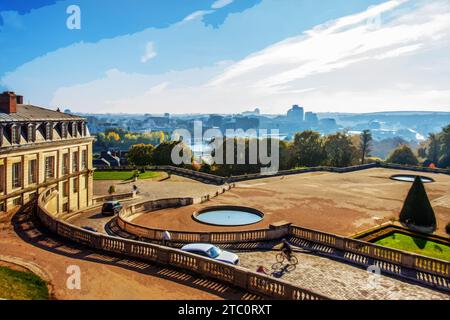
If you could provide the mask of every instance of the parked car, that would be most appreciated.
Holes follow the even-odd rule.
[[[98,231],[94,228],[89,226],[83,226],[82,229],[93,232],[97,232]]]
[[[108,215],[110,216],[118,214],[119,212],[122,208],[122,206],[119,201],[108,201],[103,204],[101,213],[103,214],[101,215]]]
[[[203,243],[192,243],[194,244],[189,244],[182,247],[181,250],[213,259],[219,261],[231,264],[237,265],[239,262],[239,257],[234,253],[223,250],[216,246],[211,244]]]

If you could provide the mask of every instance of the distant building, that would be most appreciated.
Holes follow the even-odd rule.
[[[245,116],[259,116],[260,114],[260,109],[258,108],[256,108],[252,111],[248,111],[242,112],[242,115]]]
[[[320,119],[320,125],[327,128],[333,128],[337,126],[336,120],[333,118],[322,118],[324,119]]]
[[[306,112],[305,115],[305,121],[309,123],[313,124],[318,122],[318,117],[316,113],[310,112]]]
[[[120,167],[121,165],[121,163],[120,158],[110,151],[102,151],[100,155],[100,160],[104,160],[112,167]]]
[[[304,120],[304,108],[297,105],[293,105],[293,106],[287,113],[287,117],[289,120],[303,122]]]
[[[108,161],[103,158],[98,158],[100,159],[94,159],[93,162],[93,166],[96,168],[101,168],[110,167],[111,165]]]

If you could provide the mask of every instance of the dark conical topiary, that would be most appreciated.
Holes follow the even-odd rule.
[[[406,198],[400,214],[400,221],[409,227],[417,229],[420,231],[431,232],[435,231],[436,227],[436,218],[422,181],[420,177],[416,176],[413,184]]]

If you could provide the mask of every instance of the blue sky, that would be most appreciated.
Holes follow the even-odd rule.
[[[140,0],[115,1],[103,0],[64,0],[14,1],[0,0],[0,87],[22,93],[32,104],[68,108],[83,112],[185,113],[196,112],[237,112],[258,107],[269,113],[282,113],[293,104],[300,104],[311,110],[356,112],[390,110],[450,110],[448,73],[443,72],[448,66],[449,41],[447,20],[450,10],[447,0],[395,0],[391,1],[375,0]],[[68,30],[66,8],[71,5],[78,5],[81,12],[81,30]],[[439,69],[430,60],[442,62]],[[408,30],[417,30],[413,38]]]

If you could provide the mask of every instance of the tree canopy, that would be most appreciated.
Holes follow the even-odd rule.
[[[136,144],[138,145],[133,145],[129,151],[127,158],[129,162],[134,164],[135,165],[140,166],[144,166],[152,164],[152,162],[153,152],[155,148],[153,145],[149,144]]]
[[[409,146],[405,145],[401,145],[391,153],[392,154],[388,157],[387,162],[392,163],[404,165],[418,165],[419,163],[418,159]]]
[[[353,165],[355,162],[356,151],[356,147],[353,145],[352,141],[348,135],[344,133],[339,132],[332,135],[327,136],[324,146],[325,152],[327,156],[327,164],[331,166],[338,167],[345,167]]]
[[[294,158],[293,160],[296,166],[303,166],[312,167],[321,165],[326,158],[326,155],[324,151],[324,142],[320,134],[314,131],[308,130],[309,131],[304,131],[295,135],[294,141],[292,146],[292,150]]]

